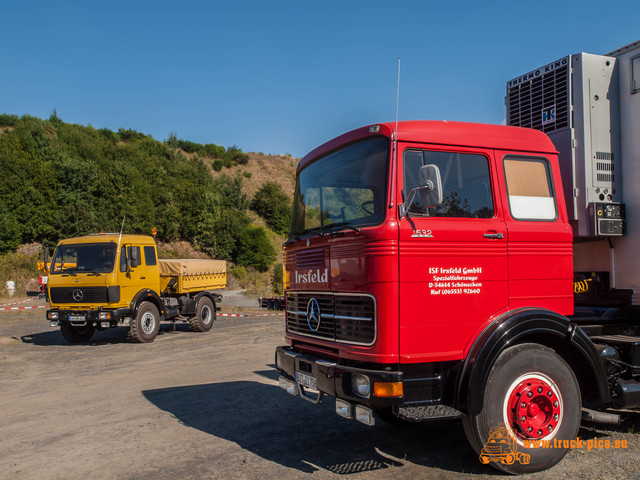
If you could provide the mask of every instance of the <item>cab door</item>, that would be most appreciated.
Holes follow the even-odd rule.
[[[508,305],[507,232],[499,197],[496,193],[497,177],[493,162],[493,152],[474,149],[408,146],[402,151],[399,171],[403,197],[406,203],[406,215],[399,223],[399,246],[400,346],[401,360],[408,363],[462,359],[465,348],[488,319],[506,309]],[[418,170],[422,165],[437,165],[440,172],[444,203],[434,208],[422,205],[419,193],[410,196],[410,191],[418,185]]]
[[[143,263],[142,248],[140,245],[128,244],[122,244],[119,257],[119,273],[121,292],[121,303],[129,304],[142,289],[149,288],[149,283],[152,279],[148,278],[148,272]]]

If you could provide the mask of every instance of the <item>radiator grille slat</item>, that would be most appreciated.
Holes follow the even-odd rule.
[[[79,288],[75,287],[52,287],[50,290],[51,300],[53,303],[74,304],[103,303],[108,303],[108,289],[105,287],[83,287]],[[81,299],[77,300],[74,296],[74,292],[77,291],[81,292]]]
[[[371,295],[359,294],[342,294],[293,292],[287,294],[287,328],[290,332],[306,336],[324,339],[340,343],[349,343],[363,345],[372,345],[376,338],[376,315],[375,300]],[[321,313],[319,326],[307,317],[307,307],[312,298],[317,301]]]

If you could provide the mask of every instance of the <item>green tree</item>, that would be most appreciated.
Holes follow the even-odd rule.
[[[291,221],[291,202],[289,198],[278,183],[270,181],[266,181],[256,193],[250,204],[250,208],[263,218],[270,228],[281,235],[286,235],[290,229]]]
[[[248,226],[242,233],[239,240],[239,253],[235,262],[241,266],[251,266],[261,272],[266,272],[271,264],[276,260],[276,251],[268,237],[264,228],[256,226]]]

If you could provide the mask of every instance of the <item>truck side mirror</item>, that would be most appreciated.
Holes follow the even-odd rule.
[[[411,190],[406,201],[400,205],[400,218],[403,218],[414,199],[416,192],[420,193],[420,198],[423,208],[432,208],[441,204],[443,200],[442,183],[439,169],[437,165],[431,164],[421,166],[418,172],[418,187]]]
[[[430,208],[435,207],[441,204],[443,200],[442,186],[439,168],[433,164],[428,164],[421,167],[418,172],[419,192],[422,204],[424,208]]]

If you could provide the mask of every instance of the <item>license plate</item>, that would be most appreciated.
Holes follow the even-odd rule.
[[[69,321],[74,322],[85,322],[86,320],[86,316],[82,315],[69,315]]]
[[[305,387],[312,389],[317,390],[317,382],[316,378],[310,375],[295,371],[295,377],[296,383]]]

